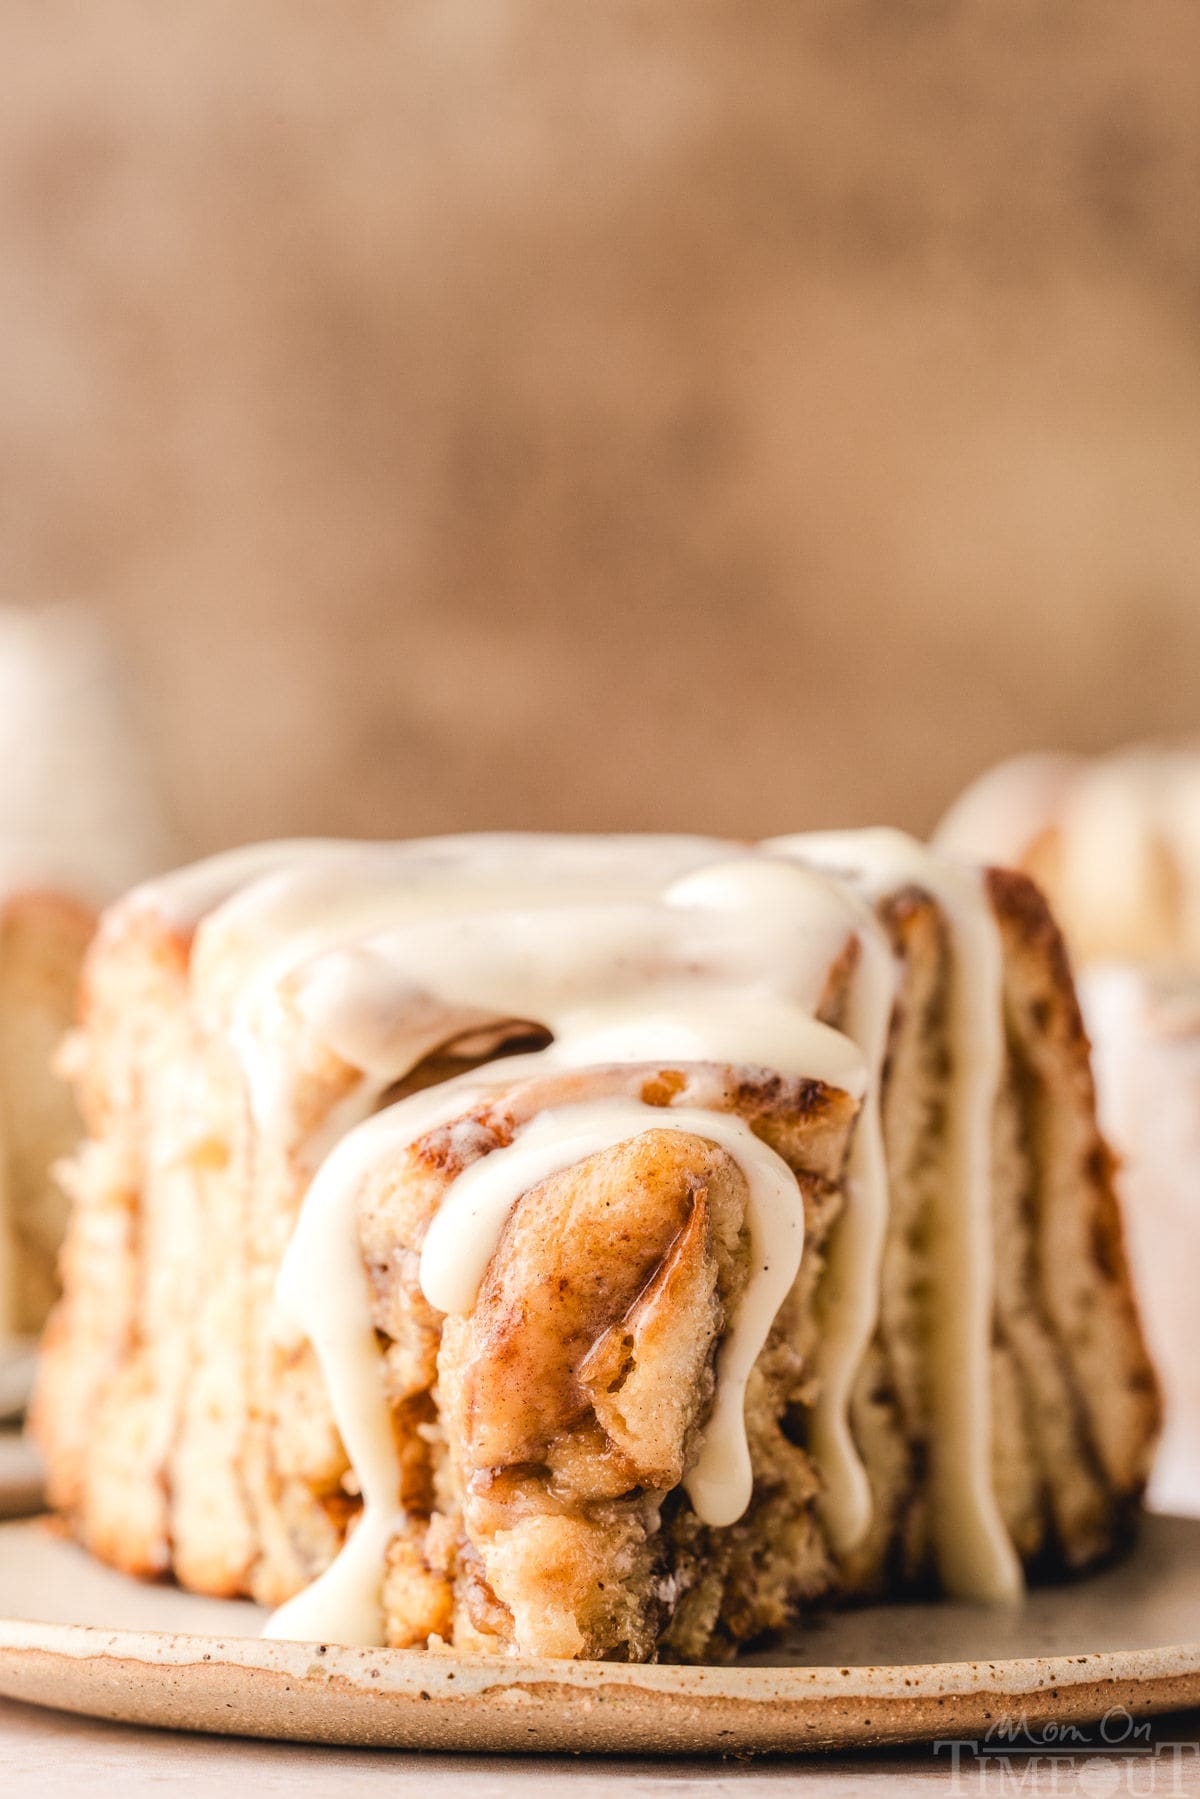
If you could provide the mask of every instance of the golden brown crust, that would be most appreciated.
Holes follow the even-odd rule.
[[[1073,1373],[1077,1399],[1100,1471],[1116,1507],[1126,1512],[1143,1492],[1161,1420],[1159,1390],[1140,1327],[1113,1178],[1114,1159],[1097,1126],[1089,1043],[1077,1000],[1066,945],[1043,896],[1029,877],[1010,870],[989,870],[988,889],[1004,942],[1010,1043],[1026,1078],[1030,1125],[1041,1152],[1041,1181],[1037,1197],[1042,1241],[1039,1269],[1040,1297]],[[1062,1545],[1067,1561],[1075,1560],[1070,1543]]]

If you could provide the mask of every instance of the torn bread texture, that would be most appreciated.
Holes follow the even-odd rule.
[[[820,1522],[821,1471],[809,1450],[830,1241],[843,1209],[859,1106],[841,1089],[756,1068],[664,1061],[525,1076],[376,1166],[357,1193],[357,1229],[400,1466],[402,1516],[381,1572],[389,1643],[573,1657],[706,1659],[727,1656],[824,1601],[931,1590],[929,1323],[933,1217],[945,1171],[943,1121],[954,1050],[946,1019],[950,953],[946,921],[934,897],[910,885],[878,905],[900,972],[880,1098],[891,1197],[876,1327],[851,1396],[851,1429],[872,1490],[872,1526],[840,1559]],[[90,1549],[132,1573],[174,1575],[197,1590],[282,1602],[326,1567],[355,1523],[361,1500],[311,1347],[274,1329],[273,1283],[313,1171],[313,1144],[337,1137],[358,1073],[291,1019],[289,1128],[272,1137],[256,1128],[232,1042],[193,1002],[189,931],[144,907],[112,912],[89,959],[75,1068],[88,1136],[72,1163],[66,1295],[50,1326],[35,1416],[55,1503]],[[1000,1513],[1024,1565],[1037,1574],[1090,1566],[1122,1543],[1141,1491],[1157,1425],[1157,1397],[1129,1290],[1107,1152],[1097,1132],[1087,1047],[1059,935],[1037,891],[1021,876],[993,873],[986,888],[1003,944],[1006,1054],[993,1131],[992,1466]],[[755,1483],[749,1509],[729,1526],[704,1525],[684,1489],[712,1405],[717,1355],[747,1279],[746,1178],[734,1158],[697,1129],[669,1129],[673,1107],[737,1115],[780,1154],[796,1177],[807,1229],[800,1269],[750,1377],[744,1412]],[[447,1319],[427,1302],[418,1281],[423,1236],[457,1173],[511,1143],[524,1122],[560,1105],[610,1095],[662,1108],[663,1121],[532,1186],[513,1206],[471,1311]],[[854,963],[853,945],[832,969],[820,1012],[837,1025]]]

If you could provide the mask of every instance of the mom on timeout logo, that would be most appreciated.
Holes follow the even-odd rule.
[[[1125,1707],[1116,1706],[1091,1725],[1031,1722],[1025,1714],[1005,1714],[996,1719],[982,1737],[940,1738],[933,1743],[934,1756],[949,1766],[948,1794],[973,1792],[1082,1795],[1095,1799],[1110,1795],[1192,1794],[1200,1790],[1200,1738],[1156,1737],[1150,1721],[1135,1719]]]

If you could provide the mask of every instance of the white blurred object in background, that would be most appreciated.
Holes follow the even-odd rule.
[[[0,895],[27,888],[59,890],[93,904],[101,904],[174,859],[154,780],[140,749],[121,664],[98,617],[82,608],[65,603],[45,608],[0,607]]]
[[[1129,1254],[1147,1336],[1163,1387],[1166,1423],[1149,1490],[1151,1504],[1163,1511],[1200,1515],[1200,976],[1130,964],[1099,964],[1082,971],[1079,982],[1081,1000],[1091,1038],[1101,1117],[1121,1161],[1119,1184]]]
[[[56,1260],[68,1211],[65,1196],[51,1171],[77,1140],[79,1128],[71,1095],[52,1069],[55,1051],[76,1014],[79,969],[98,907],[174,858],[151,768],[141,752],[123,665],[99,617],[80,606],[61,604],[43,608],[0,607],[0,1419],[18,1409],[28,1385],[31,1342],[56,1294]]]

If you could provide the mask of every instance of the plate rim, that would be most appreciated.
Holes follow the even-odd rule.
[[[1200,1640],[1125,1650],[1100,1650],[1076,1654],[915,1663],[849,1664],[740,1664],[623,1663],[346,1645],[299,1640],[99,1626],[0,1618],[0,1658],[28,1649],[76,1660],[142,1660],[137,1650],[149,1643],[165,1665],[187,1667],[198,1661],[298,1675],[316,1671],[352,1681],[361,1679],[364,1666],[376,1692],[374,1670],[394,1676],[383,1688],[398,1693],[455,1683],[455,1696],[515,1686],[562,1685],[623,1688],[631,1685],[691,1698],[724,1697],[762,1702],[761,1688],[794,1685],[807,1697],[877,1697],[866,1689],[878,1682],[881,1698],[903,1673],[907,1697],[933,1687],[937,1695],[977,1693],[992,1689],[1004,1692],[1037,1691],[1048,1682],[1060,1686],[1086,1683],[1087,1678],[1135,1680],[1200,1675]],[[772,1694],[772,1703],[791,1695]]]
[[[1088,1724],[1116,1711],[1138,1720],[1200,1705],[1200,1643],[1055,1657],[850,1667],[810,1666],[755,1667],[543,1661],[328,1645],[0,1619],[0,1697],[133,1725],[300,1742],[497,1754],[527,1752],[643,1755],[794,1754],[949,1741],[987,1741],[981,1721],[1016,1714],[1025,1729]]]
[[[316,1743],[499,1753],[530,1750],[625,1755],[796,1753],[963,1739],[993,1745],[1000,1722],[1091,1725],[1115,1710],[1139,1719],[1200,1704],[1200,1638],[1193,1639],[1191,1607],[1161,1620],[1189,1630],[1185,1640],[976,1659],[862,1662],[758,1662],[692,1665],[600,1662],[287,1641],[228,1629],[222,1616],[105,1623],[103,1607],[92,1607],[93,1623],[4,1616],[3,1609],[32,1605],[29,1587],[0,1600],[0,1696],[95,1718],[170,1729]],[[49,1549],[87,1555],[46,1515],[0,1525],[0,1538],[34,1536]],[[886,1642],[892,1653],[911,1647],[908,1634]],[[1086,1642],[1090,1623],[1083,1618],[1076,1643]],[[116,1575],[130,1589],[145,1583]]]

